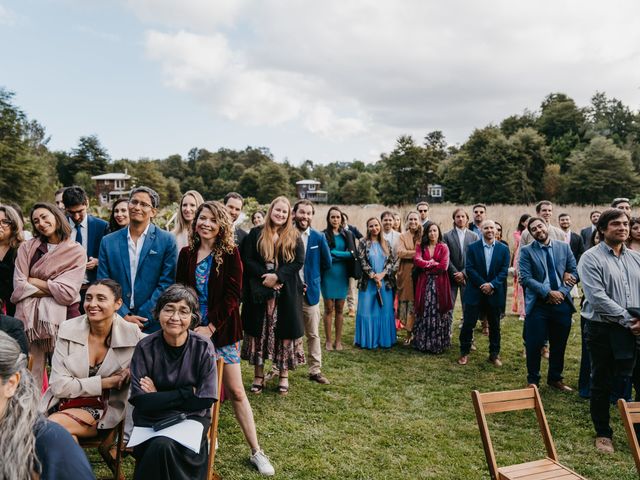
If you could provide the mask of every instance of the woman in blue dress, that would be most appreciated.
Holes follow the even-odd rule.
[[[396,341],[396,335],[393,296],[397,263],[391,248],[381,234],[381,224],[377,218],[370,218],[367,222],[367,231],[366,238],[358,245],[358,255],[362,268],[362,276],[359,282],[359,292],[356,318],[355,345],[362,348],[373,349],[380,347],[389,349]]]
[[[326,340],[325,345],[326,350],[342,350],[342,336],[344,303],[348,293],[349,277],[349,262],[355,261],[350,250],[354,244],[351,232],[342,228],[342,211],[336,206],[330,208],[327,214],[327,225],[324,234],[331,250],[332,262],[332,268],[323,272],[321,282],[321,290],[324,301],[324,323]],[[332,343],[332,317],[335,317],[335,343]]]

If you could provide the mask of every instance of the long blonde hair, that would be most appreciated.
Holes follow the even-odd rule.
[[[195,199],[196,209],[198,209],[204,202],[202,195],[198,192],[194,190],[187,190],[183,195],[178,205],[177,222],[173,232],[177,234],[184,232],[191,232],[191,226],[184,218],[182,212],[182,204],[186,196],[191,196]]]
[[[294,261],[297,240],[299,236],[297,229],[293,226],[291,210],[291,205],[288,199],[283,196],[279,196],[272,201],[269,207],[265,220],[264,226],[259,236],[257,245],[258,251],[266,261],[272,261],[276,262],[281,259],[288,263]],[[276,226],[271,218],[272,211],[277,203],[285,203],[288,208],[288,216],[286,222],[281,226]],[[278,236],[277,241],[273,242],[276,232]]]
[[[223,204],[217,201],[208,201],[201,204],[196,211],[190,232],[190,246],[193,252],[197,251],[201,244],[201,240],[199,235],[196,230],[197,221],[204,208],[210,211],[219,228],[219,232],[215,240],[212,253],[216,266],[216,272],[219,273],[219,269],[223,262],[223,256],[226,254],[232,254],[235,246],[233,223],[227,210]]]
[[[412,235],[414,246],[421,241],[423,231],[423,227],[421,221],[420,223],[420,218],[419,214],[416,210],[412,210],[407,213],[405,220],[405,224],[406,232],[410,232],[409,223],[409,217],[412,215],[416,215],[418,218],[418,228],[414,234]]]
[[[40,470],[40,464],[36,456],[34,426],[38,418],[38,408],[40,393],[32,376],[27,367],[27,356],[20,351],[18,343],[6,333],[0,331],[0,384],[5,384],[13,374],[20,373],[20,379],[14,395],[8,400],[4,414],[0,418],[0,479],[32,479],[33,473]]]

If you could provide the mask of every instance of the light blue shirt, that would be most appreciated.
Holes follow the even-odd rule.
[[[495,239],[493,243],[489,244],[485,242],[484,238],[482,238],[482,244],[483,242],[485,260],[486,270],[487,274],[488,274],[493,254],[494,250],[495,243]]]
[[[548,250],[551,256],[552,265],[556,265],[555,259],[553,251],[553,240],[551,240],[548,245],[540,244],[540,246],[543,252],[543,255],[546,255],[546,250]],[[546,274],[543,283],[544,286],[550,288],[549,272],[548,271],[546,261],[545,257],[544,266]],[[553,271],[556,277],[557,285],[560,286],[564,283],[559,277],[556,270]]]

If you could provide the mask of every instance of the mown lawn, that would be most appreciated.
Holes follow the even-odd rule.
[[[521,322],[513,315],[503,320],[502,357],[505,366],[498,369],[487,363],[488,338],[476,333],[477,352],[473,352],[468,366],[457,365],[459,331],[455,320],[453,348],[441,356],[425,355],[399,345],[387,351],[364,351],[348,345],[343,352],[325,352],[323,372],[332,381],[331,385],[321,386],[308,380],[306,366],[291,373],[291,391],[286,398],[275,393],[275,379],[263,394],[250,396],[256,419],[260,443],[274,464],[278,479],[489,479],[488,472],[470,397],[471,390],[489,391],[520,388],[526,385],[526,368],[522,357]],[[560,460],[589,479],[638,479],[617,410],[611,409],[616,454],[609,456],[595,453],[588,403],[577,395],[554,392],[543,384],[541,394]],[[544,447],[531,411],[498,414],[490,417],[490,426],[499,464],[518,463],[544,456]],[[224,479],[261,479],[248,460],[249,452],[228,403],[224,403],[221,410],[219,449],[215,466]],[[576,388],[580,356],[580,330],[578,320],[572,329],[566,359],[565,382]],[[346,344],[353,343],[354,319],[346,316]],[[252,379],[252,369],[242,364],[247,389]],[[132,461],[126,459],[125,470],[131,479]],[[543,383],[546,373],[546,363],[543,359]],[[96,472],[107,473],[96,465]]]

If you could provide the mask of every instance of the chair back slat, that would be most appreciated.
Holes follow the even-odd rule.
[[[640,402],[627,402],[623,399],[618,399],[618,406],[627,435],[629,446],[632,453],[638,474],[640,475],[640,447],[637,436],[635,431],[634,424],[640,423]]]
[[[212,405],[211,412],[211,425],[208,433],[209,445],[209,451],[207,476],[207,480],[211,480],[219,477],[213,468],[216,454],[216,443],[218,435],[218,429],[220,405],[220,399]],[[218,398],[222,397],[224,366],[224,361],[222,357],[216,361],[217,371],[217,386]]]
[[[529,399],[508,400],[510,401],[484,403],[483,406],[485,414],[489,414],[501,412],[514,411],[526,409],[535,409],[535,398],[527,398]]]
[[[528,388],[522,389],[498,392],[494,392],[480,393],[480,397],[484,405],[491,402],[500,402],[514,400],[527,399],[531,399],[535,398],[535,394],[532,388]]]

